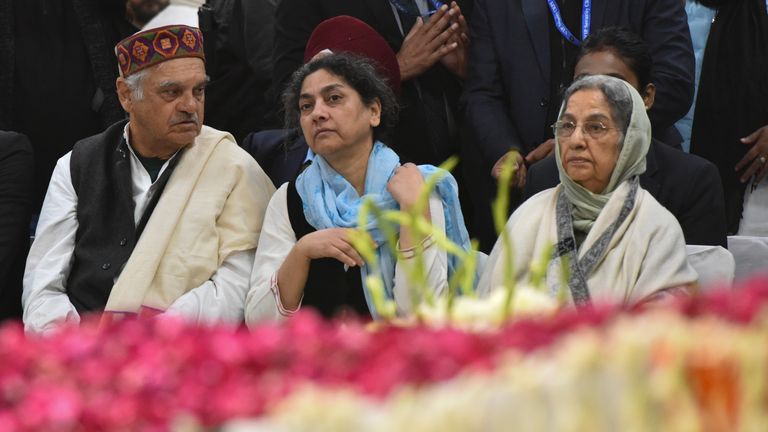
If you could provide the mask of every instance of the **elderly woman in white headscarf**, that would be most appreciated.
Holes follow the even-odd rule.
[[[553,126],[556,142],[556,157],[561,183],[530,198],[513,213],[505,228],[513,242],[511,258],[508,262],[500,239],[495,245],[479,282],[478,290],[485,294],[504,285],[504,270],[512,265],[515,281],[528,282],[531,263],[539,258],[554,244],[554,250],[546,273],[546,282],[553,295],[564,289],[577,306],[598,302],[633,304],[685,292],[695,286],[698,276],[688,263],[682,231],[676,219],[647,192],[639,186],[638,175],[646,170],[645,158],[651,139],[651,126],[641,96],[624,80],[598,75],[583,78],[573,83],[566,92],[558,121]],[[561,262],[565,258],[569,265],[568,287],[562,287]]]

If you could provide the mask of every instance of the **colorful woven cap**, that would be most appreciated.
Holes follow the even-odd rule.
[[[304,63],[308,62],[322,50],[328,49],[335,53],[340,53],[344,52],[358,55],[373,60],[376,64],[378,73],[387,80],[390,87],[397,96],[400,92],[401,80],[399,67],[395,53],[383,37],[370,26],[364,22],[356,18],[348,16],[337,16],[321,22],[313,31],[306,45],[304,56]]]
[[[171,59],[190,57],[195,57],[205,60],[204,53],[202,32],[197,28],[184,25],[170,25],[139,32],[123,40],[116,45],[115,50],[120,70],[121,76],[125,77],[139,71]]]

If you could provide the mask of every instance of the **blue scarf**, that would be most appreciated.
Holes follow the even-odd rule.
[[[399,206],[387,189],[387,185],[396,168],[401,165],[397,154],[379,141],[376,141],[369,157],[363,196],[359,196],[354,187],[341,175],[332,168],[322,156],[316,155],[312,164],[298,176],[295,183],[297,191],[302,200],[305,219],[317,230],[337,227],[346,228],[358,228],[358,213],[364,200],[369,197],[380,210],[398,210]],[[441,200],[444,212],[446,234],[449,239],[466,250],[470,250],[470,242],[459,203],[457,183],[450,173],[446,173],[437,184],[434,192]],[[386,238],[379,228],[376,220],[372,216],[365,228],[379,246],[376,252],[379,266],[382,274],[386,294],[389,299],[394,299],[393,291],[396,257],[386,245]],[[364,292],[368,307],[373,317],[378,317],[366,286],[366,277],[370,272],[367,264],[361,270],[361,274]],[[425,179],[441,170],[433,165],[422,165],[418,168]],[[448,279],[452,275],[458,264],[457,257],[449,254],[448,265]]]

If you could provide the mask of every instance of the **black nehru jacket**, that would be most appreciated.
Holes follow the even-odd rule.
[[[303,296],[302,307],[313,307],[326,317],[332,317],[345,310],[351,310],[361,316],[370,316],[362,285],[361,275],[359,267],[351,267],[345,272],[343,263],[333,258],[312,259]],[[290,222],[297,240],[306,235],[316,231],[307,221],[304,215],[302,202],[294,183],[290,182],[287,188],[287,208]]]
[[[72,183],[78,198],[77,211],[78,229],[76,234],[72,265],[66,286],[68,297],[79,313],[103,310],[109,297],[114,281],[129,258],[175,164],[179,157],[174,158],[158,180],[157,189],[137,226],[134,220],[134,203],[133,199],[129,149],[122,135],[127,121],[119,121],[102,133],[80,141],[73,147],[70,164]]]

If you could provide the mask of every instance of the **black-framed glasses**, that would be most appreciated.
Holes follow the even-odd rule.
[[[609,130],[616,129],[605,126],[601,121],[587,121],[581,124],[581,128],[582,134],[588,135],[594,139],[598,139],[606,135]],[[551,126],[555,135],[561,138],[571,137],[577,127],[577,124],[571,121],[557,121]]]

